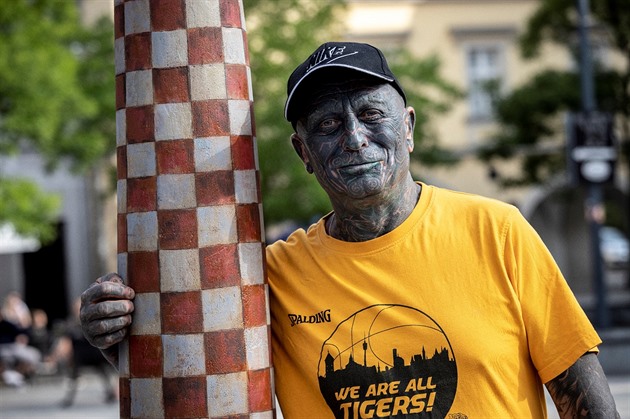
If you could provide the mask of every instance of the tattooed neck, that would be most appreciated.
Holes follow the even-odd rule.
[[[326,221],[326,230],[329,235],[339,240],[351,242],[359,242],[373,239],[388,233],[404,222],[413,210],[420,196],[421,188],[419,184],[414,183],[410,187],[406,188],[400,197],[393,197],[376,205],[372,203],[365,205],[353,203],[355,205],[334,205],[334,212]]]

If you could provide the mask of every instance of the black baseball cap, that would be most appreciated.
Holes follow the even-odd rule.
[[[298,91],[312,75],[324,69],[333,70],[347,70],[334,72],[332,76],[345,74],[347,76],[355,72],[359,72],[388,82],[399,92],[406,104],[406,96],[401,86],[390,69],[384,56],[380,50],[370,44],[350,42],[329,42],[323,44],[304,62],[295,69],[289,78],[287,86],[287,98],[285,106],[285,118],[292,122],[301,115],[296,115]]]

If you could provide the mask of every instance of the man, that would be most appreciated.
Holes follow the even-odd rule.
[[[294,71],[289,80],[285,116],[293,125],[292,143],[308,172],[313,174],[329,197],[334,210],[307,230],[297,230],[288,239],[267,247],[267,262],[272,320],[272,344],[277,394],[285,417],[297,417],[546,417],[542,383],[546,384],[562,416],[616,417],[615,404],[595,353],[601,341],[584,315],[543,243],[515,207],[485,198],[440,189],[412,180],[408,159],[413,147],[414,109],[406,106],[406,97],[379,50],[363,43],[326,43]],[[117,343],[124,339],[131,320],[133,292],[114,274],[101,278],[84,293],[81,316],[85,335],[114,363]]]

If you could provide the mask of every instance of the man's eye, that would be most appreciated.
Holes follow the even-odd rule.
[[[381,116],[381,113],[377,110],[373,109],[369,109],[364,111],[361,113],[361,118],[364,120],[369,122],[378,120]]]
[[[323,121],[322,121],[319,126],[321,130],[329,130],[334,129],[337,125],[337,121],[333,119],[328,119]]]

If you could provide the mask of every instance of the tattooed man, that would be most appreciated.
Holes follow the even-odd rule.
[[[322,45],[289,78],[285,116],[295,129],[291,141],[307,172],[313,175],[329,197],[333,210],[313,225],[267,247],[267,270],[270,293],[273,360],[277,395],[285,417],[349,417],[546,418],[545,384],[562,417],[617,417],[615,404],[596,354],[600,340],[538,235],[513,206],[483,197],[446,190],[414,180],[410,173],[410,154],[414,147],[415,110],[407,104],[405,94],[379,50],[367,44],[333,42]],[[83,294],[82,321],[85,334],[116,365],[116,345],[126,337],[131,321],[134,293],[116,274],[102,277]]]

